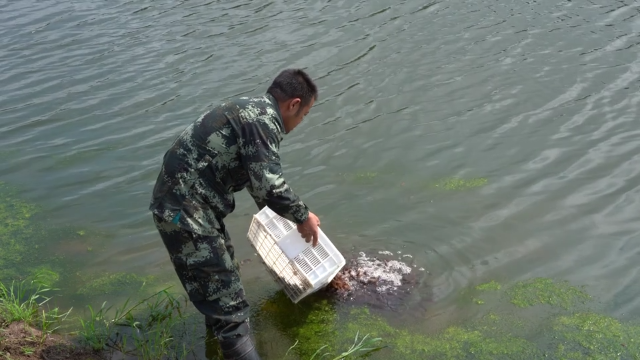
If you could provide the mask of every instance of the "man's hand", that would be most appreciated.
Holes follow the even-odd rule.
[[[310,211],[307,220],[303,223],[297,225],[298,231],[308,244],[310,241],[314,241],[312,244],[314,248],[318,242],[318,235],[319,233],[318,228],[320,225],[320,220],[316,215],[311,212]]]

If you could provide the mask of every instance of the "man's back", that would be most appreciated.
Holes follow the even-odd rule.
[[[150,210],[167,221],[173,221],[188,230],[208,235],[221,229],[221,220],[235,209],[235,203],[233,193],[247,188],[260,208],[268,203],[278,213],[278,206],[285,217],[298,222],[305,221],[308,209],[283,181],[278,152],[285,128],[276,101],[270,94],[260,97],[239,99],[222,104],[199,118],[182,132],[165,155],[162,168],[154,189]]]

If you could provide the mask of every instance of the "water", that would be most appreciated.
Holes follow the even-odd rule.
[[[50,223],[75,225],[109,234],[107,242],[94,241],[97,251],[65,251],[87,245],[81,239],[66,247],[47,244],[86,264],[83,271],[120,271],[155,275],[176,280],[146,208],[164,151],[183,128],[216,103],[236,95],[261,94],[278,71],[286,67],[305,67],[320,87],[320,100],[300,127],[286,137],[281,149],[287,180],[321,218],[324,230],[343,251],[403,251],[429,274],[418,294],[429,300],[419,305],[426,314],[455,313],[459,290],[493,278],[506,283],[538,276],[560,278],[588,286],[613,316],[632,319],[640,315],[639,272],[640,131],[638,125],[640,62],[640,5],[631,1],[556,1],[502,2],[451,0],[429,3],[409,0],[393,3],[378,1],[226,1],[0,1],[0,181],[21,186],[23,197],[42,205]],[[226,221],[241,258],[254,258],[245,236],[255,206],[246,193],[240,193],[235,213]],[[276,289],[256,260],[243,268],[248,293],[254,303]],[[487,178],[487,185],[463,191],[439,191],[427,184],[448,177]],[[372,173],[362,182],[356,174]]]

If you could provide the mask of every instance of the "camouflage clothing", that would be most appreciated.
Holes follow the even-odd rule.
[[[168,251],[178,277],[193,304],[204,314],[218,337],[230,337],[247,334],[249,306],[245,298],[238,267],[223,219],[236,208],[233,193],[247,188],[259,208],[267,206],[280,215],[299,224],[307,220],[309,209],[284,181],[278,151],[285,130],[277,102],[270,94],[254,98],[242,98],[225,103],[200,117],[180,134],[166,153],[154,189],[150,206],[156,226]]]
[[[266,205],[281,216],[297,223],[303,223],[308,218],[308,208],[291,189],[283,178],[278,151],[284,132],[284,126],[277,102],[269,93],[262,97],[250,98],[245,97],[225,103],[202,116],[184,130],[164,156],[163,165],[154,189],[150,210],[167,221],[173,221],[183,228],[204,235],[215,235],[221,228],[221,222],[235,207],[234,193],[246,187],[260,209]]]
[[[234,250],[228,234],[225,230],[214,236],[202,235],[188,231],[171,222],[166,221],[154,214],[154,222],[168,251],[170,259],[179,278],[190,299],[196,308],[207,317],[214,333],[218,338],[233,337],[239,335],[247,335],[248,329],[249,305],[245,298],[244,290],[240,280],[239,265],[234,256]]]

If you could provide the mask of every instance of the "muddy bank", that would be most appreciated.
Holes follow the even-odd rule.
[[[19,360],[65,360],[69,359],[78,360],[99,360],[106,359],[104,355],[82,346],[61,335],[44,333],[44,332],[23,322],[14,322],[5,327],[0,329],[0,357],[8,359]]]

